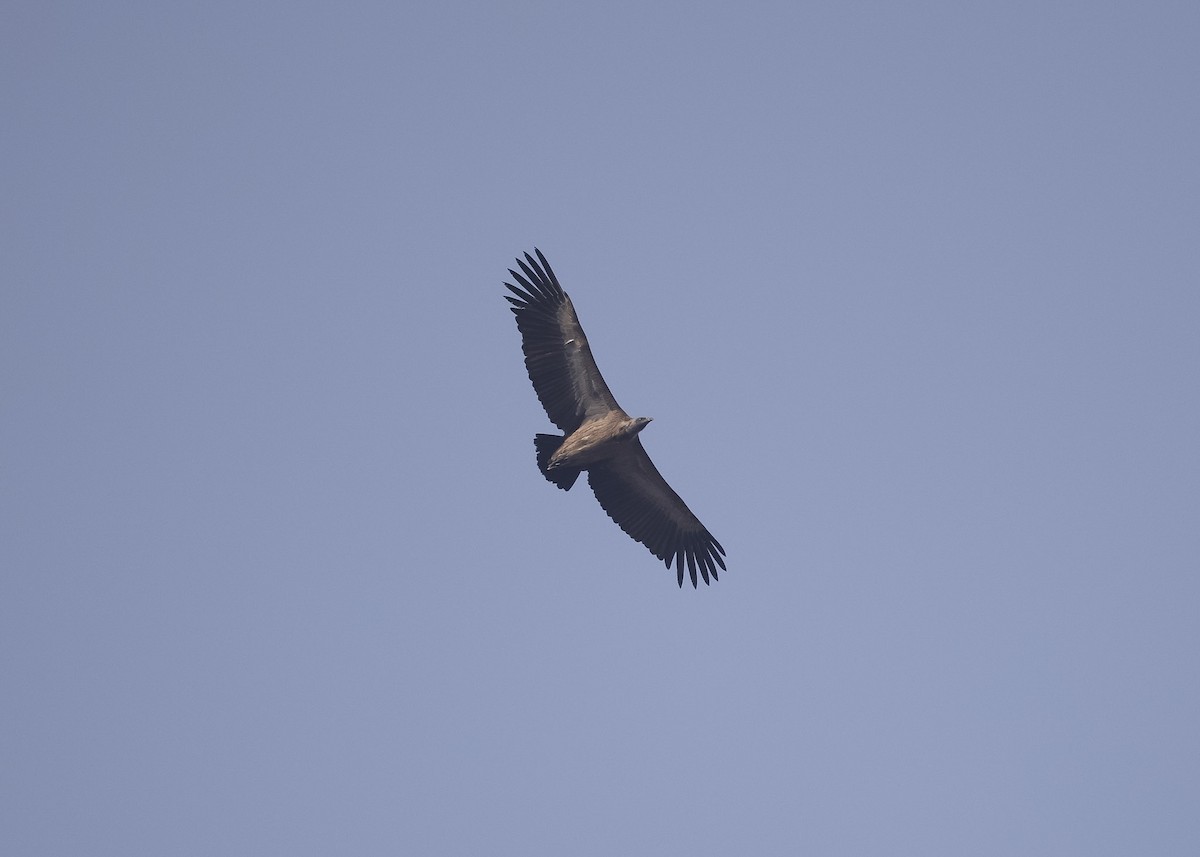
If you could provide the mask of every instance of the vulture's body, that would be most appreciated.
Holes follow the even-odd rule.
[[[698,573],[706,583],[717,578],[717,568],[724,570],[724,550],[662,477],[646,453],[638,436],[651,419],[643,417],[631,418],[617,403],[599,371],[573,307],[543,255],[536,249],[537,259],[525,253],[525,260],[516,260],[522,272],[509,271],[519,285],[505,284],[516,297],[508,296],[520,332],[527,370],[536,392],[551,421],[565,434],[535,436],[536,459],[543,476],[559,487],[568,491],[584,469],[588,472],[588,482],[604,510],[627,534],[644,545],[670,568],[674,560],[680,587],[684,578],[684,563],[695,587]]]

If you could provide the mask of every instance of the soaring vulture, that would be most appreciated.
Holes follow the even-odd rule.
[[[693,587],[697,587],[697,571],[706,583],[717,578],[717,566],[725,570],[725,551],[660,474],[642,446],[639,434],[651,420],[645,417],[631,418],[618,404],[601,375],[570,300],[541,252],[535,248],[536,260],[526,252],[524,261],[516,259],[521,273],[508,269],[518,285],[504,283],[516,297],[506,295],[521,335],[526,367],[537,395],[552,422],[563,431],[564,435],[537,434],[534,441],[538,466],[545,478],[563,490],[570,490],[582,470],[588,470],[588,482],[604,510],[617,525],[670,567],[675,562],[679,586],[683,585],[685,561]]]

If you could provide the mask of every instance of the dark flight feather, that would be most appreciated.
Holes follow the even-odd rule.
[[[544,256],[535,248],[540,264],[526,252],[526,262],[517,261],[525,276],[510,269],[510,273],[522,288],[506,283],[507,288],[517,297],[505,296],[511,304],[521,334],[527,370],[536,392],[551,421],[568,435],[576,430],[586,419],[621,410],[600,373],[569,298],[562,289]]]
[[[644,545],[670,568],[674,558],[680,586],[684,578],[683,564],[686,560],[691,581],[697,586],[697,570],[706,582],[718,579],[717,567],[725,571],[724,549],[667,483],[644,450],[639,439],[631,441],[635,448],[633,454],[616,456],[590,468],[588,474],[589,485],[607,514],[630,536]]]

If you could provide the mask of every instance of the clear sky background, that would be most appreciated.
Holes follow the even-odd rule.
[[[201,4],[7,3],[0,28],[3,91],[0,337],[0,852],[12,855],[514,854],[1197,855],[1200,845],[1200,5],[1193,3],[477,3]],[[661,471],[728,550],[728,573],[696,592],[610,523],[584,484],[565,495],[537,475],[531,436],[551,428],[531,389],[501,285],[515,255],[540,246],[574,300],[606,378],[627,411],[656,418],[642,438]]]

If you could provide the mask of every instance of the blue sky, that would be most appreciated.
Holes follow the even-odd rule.
[[[1200,848],[1200,396],[1200,59],[1200,11],[1192,4],[290,4],[10,3],[2,18],[4,288],[0,292],[0,852],[15,854],[1195,854]],[[516,254],[541,247],[572,297],[609,385],[627,411],[656,418],[642,438],[661,471],[728,550],[728,573],[694,592],[609,522],[584,485],[564,495],[536,474],[531,436],[550,427],[528,382],[501,284]]]

